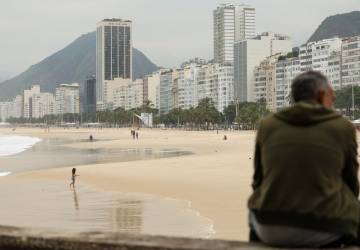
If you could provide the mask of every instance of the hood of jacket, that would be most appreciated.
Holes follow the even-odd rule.
[[[342,115],[333,110],[325,107],[315,102],[311,101],[302,101],[297,103],[291,107],[285,109],[275,114],[276,118],[290,124],[298,126],[305,126],[312,125],[334,119],[340,118]]]

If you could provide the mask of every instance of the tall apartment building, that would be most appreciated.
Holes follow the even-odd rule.
[[[8,118],[12,117],[11,112],[12,106],[12,102],[0,102],[0,121],[2,122],[6,122]]]
[[[303,72],[310,70],[314,70],[319,71],[325,74],[328,68],[329,62],[329,58],[335,53],[341,51],[341,47],[342,41],[340,38],[334,37],[336,38],[326,39],[322,40],[305,44],[301,46],[299,54],[301,70]]]
[[[83,110],[86,113],[95,113],[96,111],[96,80],[95,76],[88,76],[84,83],[83,92],[82,104]]]
[[[60,84],[56,89],[55,102],[56,100],[56,114],[64,114],[69,113],[73,114],[80,113],[80,101],[79,84],[75,83],[71,84]]]
[[[112,98],[113,93],[107,93],[106,86],[108,84],[112,85],[110,82],[117,78],[128,79],[132,80],[132,22],[127,20],[117,19],[105,19],[97,24],[96,53],[96,77],[97,83],[96,87],[97,101],[97,105],[99,110],[107,109],[109,101],[108,98]]]
[[[159,92],[160,80],[161,72],[165,71],[167,70],[161,69],[151,74],[144,77],[144,104],[146,101],[150,101],[151,105],[156,108],[159,109]]]
[[[233,94],[233,66],[228,64],[228,65],[219,64],[213,63],[209,63],[201,67],[198,73],[197,82],[197,91],[198,95],[197,97],[198,101],[207,97],[208,98],[212,99],[213,102],[218,111],[221,112],[234,101]]]
[[[34,85],[28,90],[24,90],[23,93],[23,115],[21,115],[25,118],[32,118],[32,99],[33,95],[41,94],[40,93],[40,85]]]
[[[45,116],[46,115],[55,114],[55,98],[53,94],[51,93],[42,93],[38,94],[34,94],[31,99],[32,113],[32,118],[41,118]]]
[[[118,87],[114,92],[114,107],[115,109],[120,107],[126,110],[137,108],[143,105],[143,79],[138,79],[132,82],[122,82],[121,86]]]
[[[253,94],[253,82],[254,84],[253,74],[255,67],[259,65],[261,61],[270,56],[279,53],[292,52],[292,42],[289,37],[268,32],[265,32],[258,36],[251,39],[243,40],[234,44],[234,54],[234,93],[236,102],[250,102],[254,101]]]
[[[253,86],[254,84],[254,101],[257,102],[266,103],[267,108],[272,111],[275,111],[275,102],[276,98],[275,95],[276,73],[276,69],[275,64],[279,55],[278,53],[277,55],[271,56],[262,61],[258,67],[257,65],[254,69]]]
[[[328,60],[328,65],[325,71],[325,75],[326,75],[332,87],[336,90],[338,90],[342,88],[342,84],[341,69],[342,60],[341,51],[334,51],[329,55]]]
[[[177,74],[172,70],[167,70],[169,71],[165,71],[161,72],[160,76],[159,95],[159,113],[161,114],[165,114],[169,112],[171,110],[172,106],[172,89],[174,77]]]
[[[341,69],[342,79],[342,87],[344,87],[354,85],[360,86],[360,36],[357,36],[349,38],[343,40],[342,47],[342,65]]]
[[[23,113],[23,96],[21,95],[17,95],[12,101],[12,112],[11,116],[15,118],[19,118],[22,117]]]
[[[275,93],[275,105],[273,110],[278,110],[282,108],[290,105],[291,98],[290,97],[291,89],[291,85],[293,80],[297,75],[301,73],[301,69],[300,60],[298,57],[291,57],[287,58],[284,58],[276,62],[276,70]]]
[[[200,68],[200,64],[196,63],[189,63],[187,64],[183,64],[181,69],[178,70],[178,78],[177,82],[178,96],[178,108],[184,109],[188,109],[192,107],[196,107],[198,105],[197,82],[197,80],[198,72]]]
[[[218,8],[213,11],[214,27],[214,58],[215,62],[223,64],[228,63],[233,63],[234,57],[234,43],[246,39],[250,39],[256,35],[256,19],[255,8],[245,5],[222,4]]]

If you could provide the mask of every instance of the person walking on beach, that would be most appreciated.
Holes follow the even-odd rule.
[[[360,215],[358,167],[356,131],[352,123],[333,110],[334,93],[326,77],[318,71],[310,71],[301,74],[294,79],[291,88],[293,106],[265,118],[260,122],[256,140],[254,164],[253,191],[248,203],[249,211],[250,241],[259,241],[271,246],[291,248],[304,248],[337,247],[343,245],[360,245],[359,223]]]
[[[136,139],[138,139],[139,134],[140,133],[136,132]]]
[[[72,171],[72,175],[71,180],[72,182],[70,184],[70,189],[72,185],[73,188],[75,188],[75,180],[77,176],[78,176],[80,175],[76,175],[76,168],[73,168]]]

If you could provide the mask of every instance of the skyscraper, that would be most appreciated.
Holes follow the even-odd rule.
[[[96,90],[97,96],[97,104],[99,109],[105,109],[107,103],[104,86],[107,81],[112,81],[116,78],[128,79],[132,79],[132,22],[127,20],[117,19],[105,19],[97,24],[96,58],[96,74],[97,86]]]
[[[227,63],[233,63],[234,57],[234,43],[246,39],[250,39],[256,35],[256,19],[255,8],[245,5],[222,4],[218,8],[214,10],[213,14],[214,22],[214,58],[215,62],[224,64]]]
[[[95,76],[88,76],[84,83],[83,94],[83,99],[82,103],[83,107],[83,111],[86,113],[95,113],[96,111],[96,80]]]

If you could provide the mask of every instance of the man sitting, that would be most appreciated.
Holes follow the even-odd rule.
[[[255,169],[252,186],[254,191],[248,201],[250,226],[250,240],[259,240],[267,245],[282,247],[314,247],[331,246],[335,244],[360,244],[358,235],[360,207],[358,200],[359,190],[356,131],[351,123],[333,110],[334,93],[325,76],[315,71],[310,71],[299,75],[293,80],[291,92],[294,105],[277,113],[264,118],[260,123],[257,135],[254,161]]]

